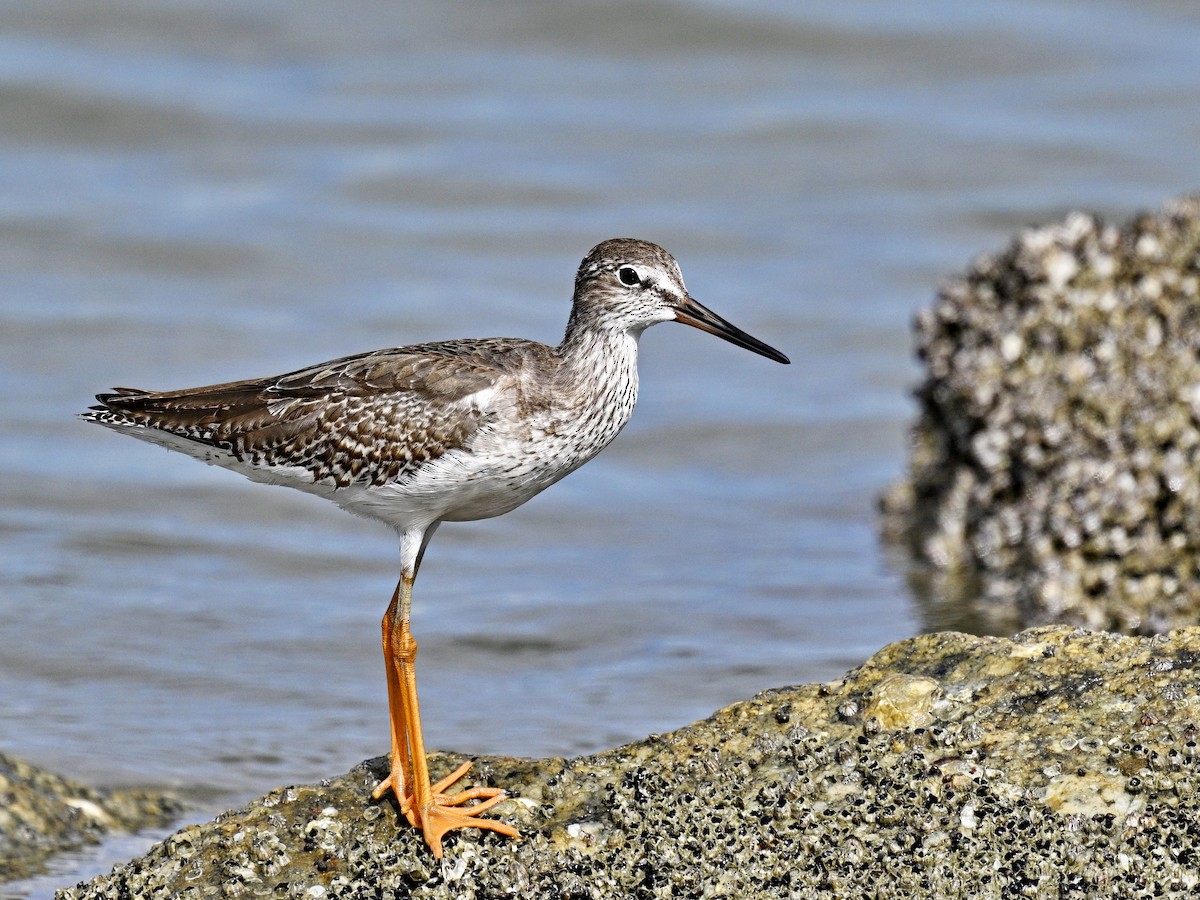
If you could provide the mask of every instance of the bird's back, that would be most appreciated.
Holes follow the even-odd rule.
[[[344,488],[352,484],[379,485],[407,478],[429,461],[465,446],[491,415],[487,401],[495,389],[551,350],[528,340],[493,339],[448,341],[371,352],[325,362],[283,375],[159,393],[122,387],[96,397],[99,402],[83,418],[238,471],[302,470],[311,481]]]

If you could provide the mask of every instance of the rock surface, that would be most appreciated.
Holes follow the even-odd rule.
[[[1008,631],[1052,621],[1147,634],[1194,623],[1200,613],[1200,196],[1173,201],[1159,215],[1144,215],[1119,228],[1082,213],[1072,213],[1060,224],[1025,231],[1003,254],[981,258],[942,289],[934,305],[917,316],[918,352],[927,372],[917,392],[921,414],[913,432],[909,476],[883,499],[885,533],[905,542],[933,571],[937,589],[973,605],[972,630]]]
[[[1200,628],[1140,639],[1053,626],[1001,640],[945,632],[892,644],[835,683],[772,690],[676,732],[596,755],[569,760],[482,759],[475,764],[477,780],[505,785],[516,795],[494,811],[524,832],[517,843],[489,833],[461,832],[446,839],[446,860],[437,863],[388,802],[369,803],[369,789],[385,770],[382,757],[322,784],[284,788],[207,824],[189,826],[113,873],[59,893],[61,900],[163,897],[419,898],[808,897],[997,897],[1193,896],[1200,887],[1200,718]],[[449,769],[450,757],[434,755],[434,774]]]
[[[47,859],[54,854],[98,841],[113,831],[135,831],[157,825],[165,825],[182,813],[183,805],[174,799],[146,791],[92,789],[0,753],[0,883],[26,877],[40,870]]]

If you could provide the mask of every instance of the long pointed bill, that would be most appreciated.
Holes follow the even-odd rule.
[[[733,325],[689,296],[676,307],[675,320],[713,334],[738,346],[752,351],[782,364],[789,364],[790,360],[782,353]]]

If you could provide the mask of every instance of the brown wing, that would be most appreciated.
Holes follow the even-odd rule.
[[[511,341],[452,341],[375,352],[338,359],[273,378],[247,380],[178,391],[151,392],[122,388],[97,396],[100,404],[84,417],[111,426],[143,426],[229,451],[236,460],[259,467],[301,467],[311,472],[314,481],[329,480],[341,487],[356,482],[379,484],[408,477],[427,462],[463,446],[489,420],[489,410],[466,399],[493,384],[522,362]]]

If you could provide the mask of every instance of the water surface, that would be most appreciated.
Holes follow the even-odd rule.
[[[524,2],[470,15],[438,3],[345,7],[308,2],[47,4],[14,0],[0,10],[0,621],[0,748],[92,783],[167,785],[211,808],[343,770],[386,749],[385,688],[376,627],[398,574],[394,536],[311,497],[266,488],[76,421],[92,394],[118,383],[164,389],[262,375],[376,347],[458,336],[561,337],[575,265],[592,244],[615,235],[646,237],[674,252],[696,297],[793,358],[785,368],[689,329],[663,325],[643,338],[642,399],[632,425],[603,456],[518,511],[494,521],[443,527],[429,551],[415,594],[421,689],[429,743],[476,754],[577,755],[680,726],[762,688],[834,677],[886,643],[934,627],[876,540],[874,498],[902,470],[914,379],[908,322],[943,278],[1020,227],[1080,206],[1121,217],[1197,186],[1200,14],[1188,3],[801,4]],[[15,890],[39,896],[104,862],[81,864]]]

